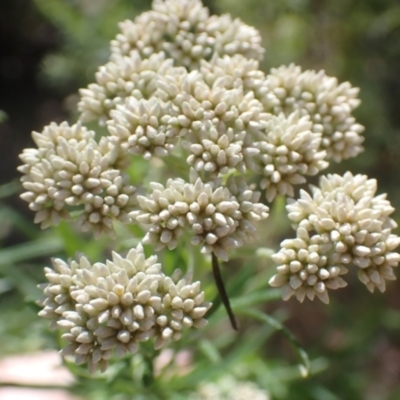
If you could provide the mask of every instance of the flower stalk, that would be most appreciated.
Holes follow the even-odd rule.
[[[218,259],[214,253],[212,253],[212,267],[213,275],[219,294],[224,305],[231,323],[232,328],[237,331],[239,330],[239,326],[237,322],[236,318],[231,307],[229,297],[226,291],[225,287],[219,266]]]

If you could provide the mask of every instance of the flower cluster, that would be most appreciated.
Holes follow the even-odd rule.
[[[94,139],[95,133],[78,124],[70,126],[65,122],[60,125],[54,123],[44,128],[43,133],[33,132],[33,138],[38,148],[25,149],[20,158],[25,164],[18,169],[24,174],[22,178],[22,184],[26,192],[20,196],[28,202],[31,210],[36,212],[35,222],[40,223],[42,228],[46,228],[51,225],[57,225],[61,219],[68,219],[78,212],[78,218],[83,230],[91,230],[96,234],[113,231],[112,222],[115,218],[125,223],[130,222],[129,214],[135,202],[133,195],[136,189],[127,182],[127,177],[114,167],[120,162],[119,147],[108,142],[105,138],[98,144]]]
[[[212,304],[204,302],[204,293],[200,288],[200,282],[192,283],[190,278],[179,279],[179,270],[175,272],[173,277],[164,276],[155,255],[146,259],[141,245],[129,251],[125,259],[113,252],[113,258],[105,263],[96,263],[92,265],[83,255],[78,262],[67,263],[59,259],[53,260],[53,269],[45,268],[46,277],[49,283],[41,285],[45,295],[38,303],[44,308],[38,315],[53,320],[53,325],[66,331],[61,338],[70,343],[62,349],[62,354],[66,356],[74,355],[76,364],[88,363],[89,372],[93,372],[98,368],[105,370],[112,355],[122,356],[128,352],[132,354],[137,351],[139,343],[151,339],[155,339],[155,348],[162,348],[170,339],[176,341],[182,337],[182,330],[192,327],[200,328],[208,322],[203,318]]]
[[[311,299],[316,296],[325,302],[329,301],[327,289],[336,289],[347,285],[342,276],[348,272],[348,268],[357,268],[360,281],[372,292],[377,288],[383,292],[386,287],[386,281],[395,279],[393,268],[397,266],[400,260],[400,254],[394,251],[400,243],[400,238],[390,231],[398,225],[389,216],[394,210],[384,195],[375,196],[377,184],[375,180],[369,179],[364,175],[352,175],[349,171],[342,176],[330,175],[321,178],[320,187],[312,187],[312,196],[302,190],[299,200],[290,202],[287,207],[289,217],[296,229],[297,237],[283,241],[279,252],[272,257],[278,265],[278,273],[270,279],[271,286],[283,286],[284,291],[283,298],[287,299],[294,295],[302,302],[306,296]]]
[[[356,156],[363,151],[362,143],[364,138],[359,135],[363,132],[364,127],[357,123],[351,113],[361,103],[357,97],[359,89],[351,86],[349,82],[339,84],[336,78],[327,76],[324,71],[315,72],[310,70],[302,72],[300,66],[292,65],[273,68],[258,91],[258,97],[263,103],[266,110],[276,115],[283,111],[287,116],[295,110],[300,110],[302,115],[310,115],[313,123],[313,131],[322,133],[322,148],[327,151],[327,156],[338,162]]]
[[[195,85],[191,98],[181,104],[182,115],[188,120],[188,133],[182,145],[190,153],[186,161],[197,171],[213,172],[217,175],[227,173],[230,169],[234,168],[243,173],[252,165],[251,158],[260,151],[254,147],[250,135],[262,128],[261,120],[262,109],[261,105],[251,92],[245,95],[242,88],[228,90],[224,88],[224,81],[221,79],[216,81],[211,88],[202,80]]]
[[[108,129],[115,142],[134,154],[142,154],[147,160],[154,156],[166,156],[180,143],[186,151],[188,165],[198,171],[212,172],[214,177],[234,169],[242,173],[251,170],[263,175],[260,179],[261,187],[266,190],[268,200],[272,201],[276,194],[293,195],[293,185],[305,182],[304,175],[313,175],[327,167],[329,158],[338,161],[355,156],[362,151],[362,126],[356,123],[351,113],[359,105],[358,90],[347,82],[339,84],[336,78],[328,77],[324,72],[304,71],[294,65],[272,69],[267,76],[259,69],[259,61],[263,53],[259,43],[258,33],[237,20],[232,22],[229,16],[210,16],[199,0],[155,0],[151,11],[142,14],[133,21],[126,21],[121,24],[122,31],[112,43],[112,54],[110,62],[100,68],[96,75],[96,82],[81,90],[81,100],[78,106],[81,112],[81,121],[87,121],[96,118],[103,124],[108,120]],[[284,162],[286,155],[278,153],[286,150],[295,157]],[[309,125],[305,128],[302,117],[310,117]],[[296,149],[288,146],[287,137],[294,142]],[[290,116],[297,110],[299,118]],[[283,136],[287,143],[278,144]]]
[[[161,157],[165,156],[173,150],[180,134],[180,128],[173,125],[175,119],[173,116],[174,112],[171,102],[165,103],[155,98],[148,100],[138,100],[133,97],[129,97],[124,106],[118,106],[117,109],[112,111],[112,119],[108,121],[108,129],[111,135],[112,141],[120,145],[123,149],[132,154],[141,155],[147,160],[151,159],[153,155],[157,157]]]
[[[166,246],[171,250],[177,246],[179,236],[183,235],[185,227],[190,227],[193,235],[191,241],[193,245],[202,245],[201,251],[206,254],[213,253],[223,260],[228,260],[228,249],[236,248],[253,238],[256,229],[253,223],[268,218],[268,207],[258,202],[259,193],[252,191],[244,181],[236,182],[232,179],[228,182],[226,187],[212,183],[203,183],[199,177],[194,183],[188,183],[181,179],[169,179],[165,187],[159,183],[152,182],[150,187],[154,190],[149,197],[138,196],[139,210],[132,211],[130,216],[138,222],[149,226],[148,232],[142,241],[147,244],[152,244],[157,251]]]
[[[80,91],[80,122],[74,125],[53,123],[32,136],[38,148],[26,149],[21,155],[24,193],[22,197],[36,214],[35,222],[46,228],[62,219],[76,218],[83,230],[90,230],[96,235],[113,232],[113,220],[143,225],[146,233],[141,241],[156,250],[176,248],[181,237],[187,232],[193,246],[200,246],[202,254],[213,254],[213,269],[217,258],[227,262],[229,251],[255,240],[257,223],[268,218],[268,207],[259,201],[260,194],[251,183],[256,181],[270,203],[279,195],[295,197],[294,187],[328,167],[328,160],[340,161],[357,155],[362,151],[363,127],[355,121],[352,112],[359,104],[358,89],[320,72],[302,70],[294,64],[271,70],[267,75],[258,69],[263,52],[258,31],[227,15],[211,16],[200,0],[153,0],[152,10],[120,25],[121,32],[111,43],[111,58],[96,74],[95,82]],[[85,257],[67,263],[57,258],[46,272],[48,283],[42,286],[45,296],[40,302],[42,316],[52,320],[52,326],[65,330],[63,337],[69,344],[62,350],[65,356],[73,355],[77,364],[87,362],[90,371],[104,370],[113,354],[135,353],[139,342],[154,339],[156,349],[164,346],[169,339],[178,340],[184,328],[204,326],[208,304],[198,282],[192,283],[190,278],[181,279],[178,271],[171,277],[165,276],[155,255],[146,259],[141,244],[124,258],[114,252],[112,260],[92,265]],[[387,280],[395,279],[393,269],[400,262],[400,255],[395,251],[400,241],[391,231],[397,224],[389,217],[394,210],[384,195],[376,196],[376,181],[363,176],[348,174],[322,176],[319,187],[311,187],[311,195],[301,189],[299,200],[289,199],[287,210],[297,236],[282,242],[280,251],[272,257],[279,267],[269,284],[282,288],[285,301],[294,295],[301,301],[316,298],[329,303],[328,289],[345,287],[344,277],[350,269],[357,269],[359,278],[371,292],[376,288],[384,292]],[[149,162],[149,167],[171,163],[166,184],[151,182],[149,191],[131,186],[128,177],[139,157]],[[251,384],[235,383],[228,392],[209,385],[197,398],[268,399],[267,395]],[[81,124],[96,119],[109,133],[96,141],[95,134]],[[183,176],[190,175],[189,182],[173,176]]]
[[[202,5],[201,0],[153,0],[153,10],[141,14],[133,21],[128,20],[120,23],[121,32],[111,43],[111,50],[114,58],[123,55],[131,55],[132,51],[137,50],[142,56],[148,58],[151,54],[163,51],[170,58],[175,60],[176,65],[184,66],[190,70],[197,69],[202,59],[209,60],[215,53],[219,56],[241,54],[248,58],[259,59],[263,56],[264,51],[260,44],[261,38],[257,30],[242,23],[239,19],[233,20],[229,15],[217,16],[209,16],[209,10]]]
[[[198,171],[204,170],[215,174],[224,173],[233,168],[244,172],[253,165],[251,158],[260,151],[253,146],[253,136],[263,128],[261,121],[267,118],[261,103],[254,97],[254,92],[242,85],[254,81],[246,76],[255,71],[255,60],[247,60],[242,57],[235,59],[236,63],[242,65],[240,78],[227,75],[213,79],[207,71],[210,67],[215,73],[219,73],[220,66],[216,62],[204,65],[204,72],[195,71],[189,74],[182,68],[173,68],[163,57],[154,55],[150,60],[142,60],[136,52],[131,61],[128,57],[120,58],[120,63],[112,62],[101,68],[97,75],[97,81],[103,84],[91,84],[88,89],[82,89],[79,108],[82,112],[81,121],[97,118],[102,124],[108,118],[107,127],[114,142],[133,154],[142,154],[147,160],[154,156],[164,156],[172,151],[180,138],[185,138],[181,143],[188,153],[187,162]],[[226,56],[221,65],[227,67],[230,57]],[[143,71],[132,73],[132,69]]]
[[[241,87],[243,87],[244,91],[246,94],[251,91],[258,94],[259,89],[265,80],[265,73],[259,69],[259,61],[256,59],[249,59],[240,54],[236,54],[232,56],[225,55],[223,56],[215,56],[209,61],[202,60],[201,65],[199,69],[207,85],[212,86],[218,80],[223,79],[225,88],[230,89]]]
[[[138,52],[132,52],[131,57],[122,56],[100,67],[95,76],[97,82],[89,84],[88,88],[80,89],[81,99],[78,104],[78,108],[81,113],[81,121],[86,122],[97,118],[102,124],[109,119],[111,110],[115,109],[117,105],[124,104],[125,98],[132,97],[139,99],[148,99],[154,95],[157,90],[159,79],[167,74],[173,67],[173,61],[170,59],[165,59],[164,53],[152,54],[149,58],[142,59]]]
[[[253,144],[260,151],[256,158],[258,166],[261,170],[263,177],[260,182],[261,189],[266,189],[267,201],[272,202],[277,194],[286,195],[293,197],[294,193],[293,185],[307,182],[304,175],[315,175],[328,166],[328,162],[324,160],[326,156],[326,151],[320,150],[321,134],[312,132],[312,125],[308,115],[300,118],[298,112],[294,112],[286,118],[283,113],[278,116],[273,116],[267,123],[264,132],[259,133],[259,141]]]

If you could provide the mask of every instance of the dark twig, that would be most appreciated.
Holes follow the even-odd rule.
[[[213,274],[218,291],[222,301],[225,307],[231,323],[233,329],[237,331],[239,330],[238,325],[230,304],[229,298],[227,294],[221,274],[219,267],[218,259],[213,252],[212,254],[212,266]]]

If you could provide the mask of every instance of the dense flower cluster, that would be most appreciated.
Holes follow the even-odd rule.
[[[260,152],[257,157],[258,165],[264,175],[260,183],[261,189],[266,189],[266,193],[268,201],[272,202],[277,194],[286,195],[293,197],[294,193],[293,185],[307,182],[304,175],[315,175],[321,170],[328,166],[328,162],[323,159],[326,157],[326,151],[320,150],[321,134],[317,133],[311,131],[312,125],[308,115],[300,118],[298,112],[294,112],[286,118],[283,113],[278,116],[274,116],[268,121],[264,132],[259,133],[259,141],[253,144]]]
[[[267,190],[267,199],[272,202],[276,194],[293,195],[293,185],[304,182],[304,175],[313,175],[327,166],[329,158],[338,161],[355,156],[362,151],[363,127],[355,122],[352,112],[359,104],[358,91],[347,82],[339,84],[336,78],[328,77],[324,72],[304,71],[294,65],[272,69],[268,75],[259,70],[259,60],[263,52],[259,45],[259,34],[237,20],[232,23],[229,16],[216,17],[210,16],[199,0],[155,0],[151,11],[142,14],[133,21],[126,21],[121,24],[122,33],[112,43],[112,54],[110,62],[100,68],[96,75],[96,82],[81,90],[81,100],[78,106],[82,122],[96,118],[103,124],[109,119],[108,128],[112,137],[120,139],[127,150],[135,154],[142,154],[146,159],[169,154],[179,142],[187,153],[187,163],[198,171],[212,172],[216,177],[234,168],[242,173],[251,170],[262,174],[261,187]],[[288,148],[289,152],[300,153],[285,165],[285,155],[275,153],[274,147],[280,147],[278,137],[284,136],[289,129],[292,141],[303,151]],[[307,134],[303,131],[302,118],[308,116],[310,120]],[[300,118],[296,122],[291,116],[296,110]],[[253,158],[258,155],[258,169]],[[148,113],[155,113],[150,121]]]
[[[119,145],[128,152],[134,154],[141,155],[147,160],[151,159],[153,155],[160,157],[165,156],[172,151],[179,137],[180,132],[180,128],[173,125],[174,119],[172,105],[170,102],[165,103],[155,98],[148,100],[138,100],[133,97],[127,99],[126,104],[112,111],[112,119],[108,121],[108,128],[112,138],[111,140]]]
[[[374,179],[369,179],[364,175],[353,175],[349,171],[342,176],[330,175],[321,178],[320,187],[312,187],[312,196],[301,190],[300,200],[290,202],[287,207],[289,217],[296,229],[297,237],[283,241],[279,252],[273,256],[274,261],[279,264],[278,273],[270,279],[271,286],[283,286],[285,300],[294,295],[302,302],[306,296],[312,300],[317,295],[324,303],[329,301],[327,289],[336,289],[347,285],[341,276],[347,273],[349,268],[357,268],[359,278],[372,293],[376,287],[383,292],[386,287],[386,281],[395,279],[393,268],[398,266],[400,254],[394,251],[400,243],[400,238],[390,231],[398,225],[389,216],[394,210],[384,195],[375,196],[377,183]]]
[[[132,50],[138,50],[142,56],[148,58],[151,54],[164,51],[168,57],[174,60],[177,65],[183,66],[191,70],[197,68],[201,60],[209,60],[215,54],[222,56],[240,54],[252,59],[260,59],[263,55],[264,51],[260,44],[261,38],[257,30],[242,23],[239,19],[233,20],[229,15],[217,16],[209,16],[209,10],[203,6],[200,0],[153,0],[153,10],[141,14],[133,21],[128,20],[120,23],[121,32],[111,43],[111,50],[114,57],[131,54]]]
[[[300,66],[292,65],[273,68],[263,84],[259,90],[259,97],[267,111],[276,115],[282,111],[287,115],[296,110],[300,110],[302,115],[310,115],[314,125],[312,130],[322,133],[322,148],[326,150],[328,157],[338,162],[356,156],[363,151],[362,143],[364,138],[359,135],[363,132],[364,127],[357,123],[351,113],[361,103],[357,97],[359,89],[351,86],[349,82],[339,84],[336,78],[327,76],[324,71],[315,72],[310,70],[302,72]]]
[[[223,79],[225,88],[230,89],[241,87],[243,87],[245,93],[252,91],[258,94],[258,90],[265,80],[265,73],[259,69],[259,61],[255,59],[250,59],[238,54],[231,56],[226,55],[222,56],[215,56],[209,61],[202,60],[201,65],[199,69],[207,85],[212,86],[218,80]]]
[[[259,152],[253,145],[249,135],[263,128],[260,122],[262,110],[261,104],[255,99],[252,91],[245,95],[242,88],[228,90],[224,88],[224,79],[217,80],[212,87],[208,86],[201,77],[194,87],[188,101],[181,104],[182,115],[187,121],[188,134],[183,142],[183,146],[190,154],[187,159],[188,164],[198,171],[204,171],[225,174],[233,167],[243,173],[252,165],[251,158]]]
[[[213,271],[216,258],[228,261],[228,252],[255,240],[257,223],[268,218],[268,207],[259,201],[260,194],[251,183],[256,181],[270,203],[279,195],[295,197],[295,186],[328,167],[329,160],[340,161],[358,155],[363,149],[363,127],[355,121],[352,112],[359,104],[358,89],[320,72],[302,70],[294,64],[273,69],[267,75],[258,68],[263,52],[257,30],[227,15],[211,16],[200,0],[154,0],[152,10],[120,24],[121,33],[111,42],[111,58],[96,74],[95,82],[80,91],[80,122],[74,125],[53,123],[32,136],[38,148],[26,149],[21,155],[24,193],[22,197],[36,214],[35,222],[46,228],[62,219],[76,218],[82,229],[97,234],[113,232],[113,220],[140,224],[146,230],[142,243],[152,245],[154,250],[175,249],[181,236],[188,232],[192,245],[201,246],[202,254],[213,254]],[[40,302],[41,316],[52,319],[52,326],[66,331],[63,337],[70,344],[63,349],[64,356],[74,355],[77,364],[88,362],[89,371],[104,370],[114,351],[120,356],[137,351],[139,341],[154,339],[156,348],[162,347],[169,339],[178,340],[184,328],[203,326],[210,304],[205,302],[199,283],[187,278],[165,276],[155,256],[146,259],[140,244],[124,258],[114,252],[112,261],[92,264],[84,257],[68,263],[56,258],[46,272],[48,283],[42,286],[45,296]],[[321,177],[320,187],[311,187],[311,195],[301,189],[299,200],[289,199],[287,210],[297,236],[282,242],[280,251],[272,257],[279,267],[269,284],[282,288],[285,301],[294,295],[300,300],[317,298],[329,303],[328,289],[345,287],[344,277],[350,269],[357,269],[359,278],[371,292],[376,288],[384,292],[387,280],[395,279],[393,269],[400,262],[400,255],[396,252],[400,239],[391,232],[397,225],[390,217],[394,210],[384,195],[376,196],[376,181],[348,173]],[[150,193],[130,185],[128,175],[135,167],[138,156],[149,162],[149,167],[167,165],[172,160],[166,184],[151,182]],[[233,382],[227,390],[208,385],[198,392],[199,398],[268,399],[254,384]],[[109,133],[99,139],[81,124],[96,119]],[[184,177],[190,175],[189,182],[175,176]]]
[[[188,183],[180,179],[169,179],[165,188],[161,183],[152,182],[151,187],[153,191],[150,197],[138,196],[140,210],[131,212],[131,217],[140,223],[149,226],[148,232],[142,241],[147,244],[152,244],[157,251],[166,246],[171,250],[178,245],[178,237],[182,235],[186,227],[190,227],[193,235],[191,241],[193,245],[201,245],[203,254],[213,253],[224,261],[228,259],[227,250],[241,246],[244,242],[248,242],[255,232],[254,223],[268,217],[268,207],[258,202],[259,193],[253,191],[246,185],[244,181],[236,183],[233,179],[229,181],[226,187],[220,186],[216,183],[203,183],[199,177],[194,183]]]
[[[108,361],[115,352],[119,357],[128,352],[133,354],[137,351],[139,342],[155,339],[155,349],[164,346],[170,339],[175,341],[181,338],[182,330],[192,327],[198,328],[203,326],[208,322],[203,318],[212,304],[204,302],[204,293],[200,288],[200,282],[191,283],[190,278],[179,279],[179,273],[175,273],[173,277],[164,276],[155,255],[146,259],[141,245],[129,251],[126,259],[113,252],[113,258],[105,263],[96,263],[92,265],[83,255],[78,261],[67,263],[60,259],[53,260],[53,269],[45,268],[46,276],[49,283],[41,285],[45,296],[38,302],[43,308],[39,315],[53,320],[53,326],[68,331],[61,337],[69,343],[61,352],[66,356],[73,355],[77,364],[87,363],[91,373],[100,368],[103,372],[107,367]]]
[[[78,108],[81,113],[81,121],[86,122],[97,118],[103,124],[110,116],[110,110],[115,109],[117,105],[124,104],[124,100],[129,97],[133,97],[139,99],[147,99],[154,95],[158,86],[158,80],[165,75],[173,68],[173,60],[165,58],[164,53],[153,54],[148,58],[142,59],[138,52],[132,52],[131,57],[122,56],[100,67],[95,76],[97,82],[89,85],[88,88],[80,89],[81,99],[78,104]]]
[[[78,124],[70,126],[65,122],[60,125],[54,123],[44,128],[43,133],[33,132],[33,138],[38,148],[25,149],[20,158],[25,164],[18,169],[24,174],[21,181],[26,192],[20,196],[29,203],[30,209],[36,212],[35,222],[40,223],[42,228],[46,228],[51,225],[57,225],[61,219],[71,218],[75,213],[79,213],[79,220],[83,230],[91,230],[96,234],[112,231],[112,222],[115,218],[125,223],[130,222],[129,213],[135,203],[134,193],[136,189],[128,183],[127,178],[120,170],[115,168],[120,157],[119,152],[119,146],[114,145],[105,138],[98,144],[94,139],[95,133]]]

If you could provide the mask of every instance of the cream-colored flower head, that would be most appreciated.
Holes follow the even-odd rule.
[[[297,238],[282,242],[281,249],[273,258],[279,264],[278,273],[270,281],[271,286],[283,286],[285,300],[294,294],[302,301],[306,294],[310,299],[316,295],[327,302],[326,288],[338,288],[346,285],[339,275],[345,274],[348,268],[357,268],[359,278],[372,293],[376,287],[383,292],[386,287],[386,281],[396,279],[392,269],[397,266],[400,260],[400,254],[395,251],[400,243],[400,238],[390,231],[398,225],[389,216],[394,210],[384,195],[375,196],[376,190],[376,181],[363,175],[353,175],[348,172],[342,176],[330,175],[321,178],[320,188],[312,187],[312,196],[304,191],[300,191],[300,200],[289,202],[287,208],[289,217],[297,231]]]
[[[230,80],[229,76],[222,76],[209,85],[205,81],[203,75],[198,71],[194,71],[185,75],[175,72],[166,75],[164,80],[159,81],[158,97],[168,99],[173,105],[174,118],[169,119],[169,123],[180,130],[180,137],[184,138],[182,144],[189,154],[187,158],[188,164],[196,170],[211,172],[216,176],[220,173],[225,173],[232,168],[236,168],[243,173],[251,163],[251,159],[258,151],[252,144],[252,139],[246,137],[262,129],[262,120],[267,117],[262,112],[262,104],[254,98],[253,92],[244,93],[242,87],[231,89],[226,89],[226,83]]]
[[[165,103],[159,99],[155,98],[138,100],[133,97],[129,97],[124,104],[111,112],[112,119],[108,121],[107,125],[113,141],[120,144],[123,149],[130,153],[138,155],[143,155],[144,159],[149,160],[153,156],[163,157],[172,151],[179,138],[181,129],[173,125],[175,112],[171,102]]]
[[[265,220],[268,216],[269,210],[267,206],[259,202],[261,194],[260,192],[254,190],[254,185],[249,185],[244,178],[238,178],[231,176],[227,181],[226,185],[230,192],[236,199],[239,205],[239,210],[242,215],[235,233],[243,243],[250,243],[256,240],[256,228],[255,224],[260,221]]]
[[[265,51],[261,44],[261,36],[257,29],[251,26],[245,25],[239,18],[233,19],[228,13],[221,16],[211,16],[207,23],[206,30],[208,34],[215,37],[215,42],[213,54],[217,54],[221,57],[225,55],[232,56],[239,54],[249,59],[262,60]]]
[[[173,61],[170,59],[166,61],[164,53],[153,54],[147,59],[142,59],[137,51],[132,51],[129,57],[125,56],[118,57],[99,68],[98,72],[95,74],[96,82],[89,85],[88,88],[80,89],[81,100],[78,104],[78,109],[81,113],[80,120],[86,122],[97,118],[102,125],[109,119],[111,110],[115,109],[117,105],[124,104],[126,98],[131,96],[140,99],[148,99],[154,95],[158,86],[157,81],[163,76],[167,74],[173,67]]]
[[[247,137],[262,129],[262,121],[265,117],[262,113],[262,104],[254,98],[253,91],[245,94],[242,87],[231,89],[225,89],[225,81],[229,76],[219,78],[210,87],[204,80],[202,74],[193,71],[185,77],[181,84],[182,89],[181,96],[177,96],[173,101],[175,107],[179,109],[179,115],[176,119],[176,123],[186,135],[182,144],[189,154],[187,163],[197,171],[213,172],[215,176],[226,173],[229,169],[234,168],[244,173],[251,165],[251,158],[260,151],[253,146],[253,140]]]
[[[259,61],[256,59],[249,59],[240,54],[229,56],[228,55],[220,56],[216,54],[209,62],[204,60],[201,61],[201,64],[199,69],[206,84],[212,87],[217,80],[223,79],[225,88],[230,89],[242,87],[245,93],[258,90],[264,82],[265,78],[264,72],[259,69]]]
[[[223,260],[228,260],[228,250],[239,247],[245,242],[253,238],[255,230],[254,222],[268,218],[268,207],[258,202],[259,194],[252,191],[243,181],[235,182],[232,178],[225,187],[218,182],[203,183],[199,177],[194,183],[188,183],[180,179],[168,180],[166,187],[158,183],[151,183],[152,193],[149,197],[138,196],[140,210],[131,212],[130,216],[138,222],[149,226],[149,230],[142,242],[152,244],[157,251],[166,246],[171,249],[177,246],[177,239],[185,232],[185,228],[190,228],[192,235],[191,241],[193,245],[201,245],[201,251],[206,254],[213,253]]]
[[[191,70],[197,69],[202,59],[210,60],[214,54],[225,55],[241,54],[248,58],[261,59],[264,52],[261,46],[261,38],[257,30],[244,24],[238,19],[234,20],[228,15],[209,17],[208,9],[203,6],[200,0],[153,0],[153,10],[141,14],[133,21],[128,20],[120,23],[121,32],[111,43],[111,50],[114,58],[123,55],[130,55],[133,50],[138,50],[143,57],[148,57],[152,54],[164,51],[168,57],[174,60],[175,65],[185,67]]]
[[[361,103],[357,97],[359,89],[351,86],[349,82],[339,84],[336,78],[327,76],[324,71],[317,72],[309,70],[302,72],[300,66],[290,65],[272,69],[257,93],[256,97],[260,99],[264,105],[266,111],[277,115],[282,112],[288,115],[296,110],[300,110],[301,115],[310,115],[313,125],[313,131],[322,133],[322,148],[327,151],[327,156],[337,162],[356,156],[363,151],[362,145],[364,138],[360,135],[364,130],[363,126],[357,123],[351,112]]]
[[[329,235],[324,234],[310,236],[307,230],[303,228],[297,228],[297,238],[284,240],[281,244],[281,248],[279,252],[273,255],[274,262],[278,264],[277,270],[277,274],[273,276],[269,282],[270,285],[276,287],[283,287],[283,299],[287,300],[294,295],[302,303],[307,296],[311,301],[316,297],[325,303],[329,303],[328,289],[337,289],[348,285],[341,276],[348,272],[347,268],[342,265],[338,264],[338,255],[334,253],[334,246],[330,240]]]
[[[300,117],[298,111],[291,114],[286,118],[282,112],[279,116],[272,116],[266,124],[265,131],[257,135],[257,141],[253,144],[260,152],[256,158],[256,163],[263,176],[260,182],[261,189],[266,189],[267,198],[269,202],[273,201],[277,194],[285,195],[293,197],[294,193],[293,185],[304,183],[306,182],[305,176],[310,175],[315,175],[328,166],[328,162],[325,161],[326,151],[320,149],[321,139],[321,134],[312,131],[312,123],[308,116]]]
[[[183,330],[191,327],[200,328],[208,322],[203,318],[212,304],[204,302],[204,293],[200,288],[200,282],[192,283],[190,278],[179,279],[180,274],[178,270],[173,277],[167,277],[162,272],[156,256],[145,257],[142,246],[130,250],[125,259],[113,252],[113,258],[104,264],[100,263],[91,264],[83,255],[78,262],[74,261],[67,263],[59,259],[53,260],[53,269],[46,267],[46,277],[49,283],[41,285],[45,296],[38,303],[44,308],[38,315],[53,320],[57,327],[66,331],[61,338],[70,343],[61,350],[64,356],[74,356],[77,364],[87,363],[90,373],[99,368],[103,371],[107,368],[109,360],[115,352],[118,357],[137,351],[139,343],[151,339],[155,341],[155,348],[160,348],[170,340],[180,340]]]
[[[112,221],[115,219],[125,223],[131,222],[127,212],[131,211],[135,202],[134,193],[135,189],[127,183],[126,177],[118,170],[113,167],[121,161],[118,147],[108,142],[105,138],[98,144],[94,139],[95,133],[78,124],[70,126],[65,122],[60,125],[54,123],[45,127],[42,133],[34,132],[33,139],[38,147],[24,150],[20,157],[24,164],[18,170],[24,174],[21,179],[25,192],[21,195],[22,199],[28,202],[31,210],[36,212],[35,222],[40,223],[42,228],[46,228],[52,225],[57,225],[61,219],[71,218],[74,211],[81,212],[78,218],[83,230],[92,230],[96,235],[102,232],[113,232]]]

